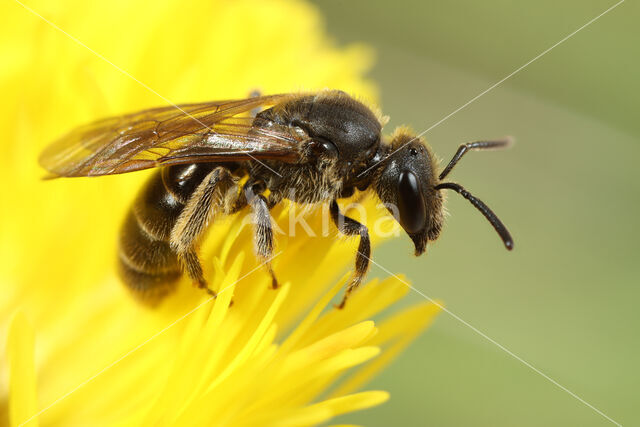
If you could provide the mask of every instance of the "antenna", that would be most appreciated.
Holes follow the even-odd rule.
[[[452,159],[439,176],[440,181],[445,178],[459,161],[468,151],[485,150],[504,148],[510,146],[513,142],[513,137],[505,137],[504,139],[491,141],[480,141],[472,142],[460,145]]]
[[[478,199],[457,183],[442,183],[435,186],[435,190],[446,189],[450,189],[455,191],[461,195],[480,211],[491,224],[501,238],[507,250],[512,250],[514,246],[513,240],[508,230],[492,210],[479,199]]]

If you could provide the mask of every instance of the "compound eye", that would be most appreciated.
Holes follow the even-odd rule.
[[[424,228],[426,221],[426,209],[424,197],[420,187],[420,183],[416,175],[409,171],[404,171],[400,173],[398,184],[398,207],[400,223],[407,233],[416,233],[420,231]]]

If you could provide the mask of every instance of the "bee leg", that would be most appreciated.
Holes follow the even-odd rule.
[[[210,295],[215,296],[215,292],[209,288],[204,276],[202,266],[197,254],[195,245],[216,212],[227,211],[226,207],[231,204],[230,195],[234,195],[237,191],[230,191],[237,185],[228,170],[222,167],[217,167],[209,173],[192,194],[186,204],[170,234],[170,245],[177,255],[179,260],[185,271],[198,287],[206,290]]]
[[[255,246],[258,257],[263,261],[272,279],[272,289],[278,289],[278,283],[271,264],[271,260],[273,256],[274,242],[273,231],[269,209],[269,204],[267,200],[263,195],[259,194],[255,190],[253,185],[249,185],[245,187],[245,193],[247,201],[251,207],[253,213],[255,228]]]
[[[330,209],[331,216],[334,223],[340,232],[348,236],[359,235],[360,239],[359,245],[356,256],[355,267],[355,272],[347,287],[341,303],[336,307],[342,309],[350,295],[361,283],[368,269],[371,251],[370,239],[367,227],[355,220],[342,214],[338,204],[335,200],[331,202]]]

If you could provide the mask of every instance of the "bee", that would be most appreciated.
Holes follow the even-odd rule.
[[[340,307],[344,306],[350,294],[361,284],[370,265],[371,247],[367,226],[341,213],[337,200],[350,197],[358,190],[375,192],[414,243],[416,256],[424,253],[428,242],[438,239],[443,225],[443,190],[452,190],[463,196],[485,216],[510,251],[514,243],[505,226],[487,206],[457,183],[443,181],[467,151],[503,147],[508,141],[481,141],[461,145],[447,166],[439,174],[436,158],[424,140],[401,127],[390,139],[382,136],[383,120],[367,106],[341,91],[325,90],[316,93],[284,94],[156,108],[102,120],[76,129],[45,149],[39,162],[54,177],[90,177],[131,172],[151,168],[158,169],[138,194],[123,224],[119,245],[119,272],[124,283],[138,296],[148,301],[159,301],[173,290],[178,279],[186,273],[198,287],[216,295],[208,286],[196,249],[203,234],[214,218],[235,213],[249,205],[253,216],[256,254],[271,276],[273,289],[279,285],[271,263],[275,244],[269,210],[284,199],[303,204],[328,203],[332,220],[340,232],[348,236],[359,236],[359,244],[355,258],[355,270],[347,285]]]

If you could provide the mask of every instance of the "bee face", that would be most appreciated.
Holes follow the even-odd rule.
[[[405,131],[401,130],[394,137],[390,145],[390,149],[393,154],[389,156],[376,181],[376,189],[379,196],[414,243],[416,256],[422,254],[426,248],[427,240],[434,240],[438,237],[442,223],[442,197],[440,192],[434,188],[438,183],[433,156],[429,149],[424,143]]]

